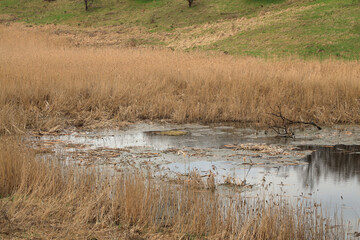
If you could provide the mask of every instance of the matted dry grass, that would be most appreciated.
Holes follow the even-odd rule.
[[[47,160],[36,158],[34,151],[26,148],[19,139],[0,137],[0,238],[9,239],[142,239],[282,239],[344,239],[346,236],[342,227],[332,228],[332,223],[321,214],[321,209],[299,203],[294,206],[280,197],[265,199],[261,197],[253,199],[246,199],[234,193],[231,198],[219,196],[215,191],[201,190],[188,184],[172,184],[157,181],[140,172],[136,175],[121,173],[113,177],[91,169],[85,169],[63,164],[55,159]]]
[[[321,124],[346,123],[360,123],[360,62],[331,61],[268,60],[196,53],[191,54],[161,50],[136,49],[86,48],[72,48],[63,40],[32,29],[19,31],[16,27],[0,26],[0,132],[5,135],[32,129],[49,130],[54,127],[79,126],[96,126],[124,121],[135,121],[144,119],[155,120],[166,119],[176,122],[212,122],[235,121],[266,126],[272,108],[281,107],[283,115],[296,120],[311,120]]]

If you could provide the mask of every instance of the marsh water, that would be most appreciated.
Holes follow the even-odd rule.
[[[212,172],[216,177],[216,181],[219,186],[224,188],[225,179],[232,178],[234,185],[244,182],[253,187],[243,192],[244,196],[251,197],[256,197],[256,193],[260,186],[265,186],[269,194],[280,194],[286,198],[307,199],[322,207],[326,214],[343,218],[359,228],[360,218],[360,147],[359,143],[360,130],[356,128],[325,129],[320,132],[312,129],[304,130],[298,133],[295,139],[284,138],[251,129],[238,128],[231,126],[173,125],[137,124],[120,131],[72,132],[56,135],[42,136],[39,141],[52,143],[56,149],[64,154],[73,153],[75,157],[88,158],[90,163],[102,165],[110,165],[115,168],[125,168],[127,164],[136,167],[149,166],[155,175],[185,175],[195,170],[204,175]],[[160,133],[169,130],[181,132],[173,135]]]

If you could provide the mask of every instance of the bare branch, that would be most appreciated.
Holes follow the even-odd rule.
[[[276,117],[277,121],[275,119],[271,119],[273,123],[269,128],[270,128],[276,133],[281,136],[294,138],[295,135],[293,129],[292,131],[291,126],[299,124],[310,125],[314,126],[319,130],[323,129],[313,121],[299,121],[290,119],[286,117],[282,114],[281,108],[282,107],[278,106],[278,110],[276,113],[271,107],[272,112],[267,114]]]
[[[319,130],[323,129],[318,125],[312,121],[308,122],[302,121],[297,121],[289,119],[285,117],[281,114],[281,112],[277,113],[279,114],[271,113],[270,114],[276,117],[282,118],[281,119],[285,122],[286,122],[291,125],[292,124],[302,124],[315,126],[318,130]]]

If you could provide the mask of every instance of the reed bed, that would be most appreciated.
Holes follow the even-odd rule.
[[[244,198],[234,192],[231,197],[222,197],[215,191],[198,188],[192,184],[173,184],[160,182],[143,173],[133,174],[119,173],[112,177],[105,173],[64,164],[55,158],[49,160],[35,155],[34,151],[26,148],[20,140],[9,137],[0,137],[0,238],[61,239],[261,239],[345,239],[344,227],[332,228],[332,222],[321,214],[321,210],[305,203],[290,204],[290,201],[277,197],[265,199],[261,197],[252,199]]]
[[[0,134],[22,133],[29,129],[48,131],[55,127],[62,128],[69,126],[104,126],[117,124],[123,121],[156,120],[164,119],[174,122],[239,122],[262,126],[268,126],[270,113],[280,108],[284,116],[297,120],[312,121],[328,125],[339,123],[356,124],[360,123],[360,65],[358,61],[335,61],[269,60],[254,58],[241,58],[218,54],[202,53],[186,53],[173,51],[132,48],[125,49],[72,47],[63,39],[35,30],[20,30],[15,26],[0,26]]]
[[[315,121],[322,124],[347,123],[360,123],[360,73],[359,62],[326,61],[322,62],[303,61],[267,60],[198,53],[187,53],[146,49],[83,48],[70,46],[65,40],[36,30],[0,25],[0,135],[12,135],[30,130],[54,131],[71,126],[104,127],[117,125],[124,121],[155,120],[166,120],[176,122],[213,122],[234,121],[263,126],[267,125],[270,111],[280,108],[283,115],[295,119]],[[299,202],[294,204],[280,197],[246,199],[237,194],[224,198],[214,188],[212,179],[203,181],[194,175],[179,184],[161,182],[142,172],[136,174],[118,173],[114,176],[92,169],[66,165],[54,156],[47,158],[42,157],[26,147],[20,138],[0,136],[0,238],[87,239],[300,239],[346,239],[344,229],[331,226],[335,223],[321,215],[321,209]]]

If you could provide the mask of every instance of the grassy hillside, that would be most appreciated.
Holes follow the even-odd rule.
[[[154,45],[162,45],[174,48],[189,50],[195,49],[218,50],[237,55],[247,55],[267,57],[278,56],[299,56],[305,58],[320,58],[359,59],[360,51],[360,0],[195,0],[194,7],[188,8],[186,0],[95,0],[89,11],[85,12],[83,0],[58,0],[50,2],[42,0],[0,0],[0,14],[5,14],[11,18],[31,24],[59,24],[72,26],[78,28],[98,27],[114,33],[125,30],[129,33],[129,28],[141,30],[141,34],[133,35],[137,44]]]

